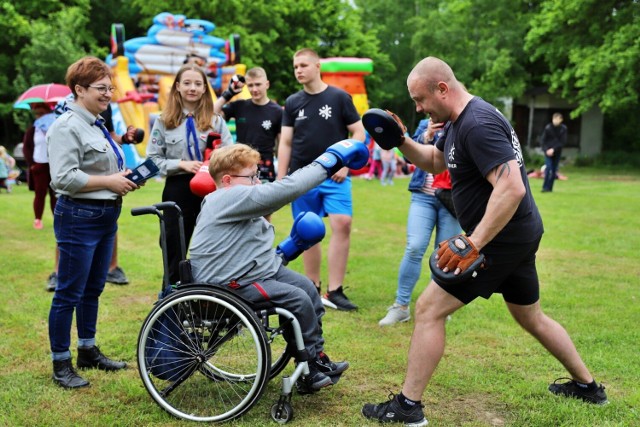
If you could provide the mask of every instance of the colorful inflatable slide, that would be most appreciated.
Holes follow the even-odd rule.
[[[360,115],[364,114],[369,108],[365,82],[365,76],[373,73],[373,61],[368,58],[342,57],[332,57],[319,60],[321,64],[320,68],[323,81],[328,84],[342,89],[351,95],[355,106]],[[360,169],[350,171],[354,175],[359,175],[368,172],[369,167],[368,165]],[[370,153],[373,151],[374,144],[367,133],[367,140],[364,142],[368,145]]]
[[[360,116],[369,109],[364,76],[373,73],[373,61],[368,58],[340,57],[325,58],[320,60],[321,68],[322,80],[326,83],[344,90],[351,95],[357,110]]]
[[[146,36],[125,40],[124,27],[120,24],[113,24],[111,53],[105,61],[113,68],[116,91],[113,100],[119,104],[119,110],[125,123],[145,130],[145,140],[136,146],[138,154],[144,157],[151,126],[165,104],[176,73],[188,61],[198,63],[207,73],[215,102],[215,93],[225,87],[233,74],[244,74],[246,66],[239,64],[239,36],[233,36],[230,41],[210,35],[215,29],[215,25],[209,21],[198,19],[188,19],[183,15],[175,15],[164,12],[155,16]],[[247,88],[238,96],[242,98],[250,97]]]

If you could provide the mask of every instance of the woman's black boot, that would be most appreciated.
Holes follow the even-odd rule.
[[[78,375],[73,367],[71,358],[57,361],[53,360],[53,378],[54,382],[62,387],[71,389],[89,386],[89,382]]]

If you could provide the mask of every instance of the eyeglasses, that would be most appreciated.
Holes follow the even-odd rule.
[[[103,85],[97,86],[90,85],[86,87],[88,87],[96,89],[101,95],[105,95],[108,93],[106,92],[113,93],[117,89],[113,86],[101,86]]]
[[[230,175],[231,177],[242,178],[246,178],[250,179],[251,182],[255,184],[256,183],[261,181],[261,175],[260,171],[259,171],[252,175]]]

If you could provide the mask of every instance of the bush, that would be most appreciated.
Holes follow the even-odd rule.
[[[544,163],[544,156],[535,150],[527,149],[523,149],[523,157],[528,170],[535,169],[539,169]]]
[[[614,166],[620,168],[640,168],[640,153],[629,152],[627,151],[616,150],[614,151],[606,151],[597,156],[587,157],[588,156],[578,155],[573,163],[577,167],[589,167],[593,166],[598,167],[607,167]]]

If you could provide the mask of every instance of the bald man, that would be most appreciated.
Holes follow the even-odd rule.
[[[515,132],[508,121],[494,106],[467,92],[446,62],[429,56],[418,63],[407,78],[407,88],[419,114],[428,114],[434,122],[452,122],[435,146],[418,144],[406,136],[397,143],[402,153],[418,167],[435,174],[448,169],[452,180],[452,194],[458,218],[470,245],[485,256],[487,268],[479,271],[476,278],[463,283],[448,284],[438,279],[432,280],[417,301],[415,326],[409,349],[407,373],[401,392],[390,400],[379,404],[365,404],[362,410],[363,416],[383,422],[398,422],[413,426],[426,426],[421,398],[444,352],[446,317],[478,297],[489,298],[495,293],[501,294],[513,318],[542,344],[568,371],[572,378],[569,382],[551,384],[548,389],[554,394],[578,398],[590,403],[601,404],[608,403],[604,388],[596,382],[583,362],[566,330],[542,312],[539,299],[539,288],[535,257],[543,232],[542,221],[530,190],[520,145]]]

